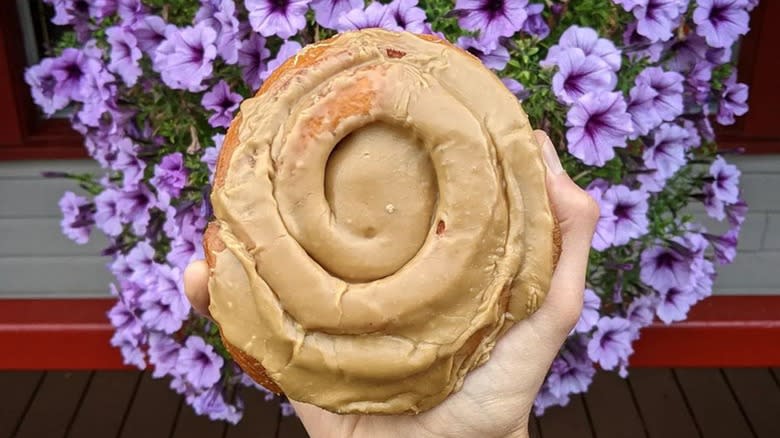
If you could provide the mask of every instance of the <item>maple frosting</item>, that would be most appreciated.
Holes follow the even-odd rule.
[[[432,38],[373,29],[349,33],[307,47],[277,70],[256,96],[243,102],[221,153],[212,199],[215,214],[214,237],[220,245],[206,245],[210,261],[210,311],[227,343],[251,357],[289,398],[341,413],[415,413],[429,409],[460,388],[468,372],[486,361],[497,339],[514,322],[537,309],[548,288],[555,258],[554,223],[545,188],[545,169],[529,123],[519,103],[494,74],[466,52]]]

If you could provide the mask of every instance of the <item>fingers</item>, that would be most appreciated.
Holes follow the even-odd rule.
[[[191,304],[195,310],[205,316],[210,316],[208,308],[209,307],[208,280],[208,266],[205,261],[201,260],[190,263],[187,267],[184,273],[184,285],[185,293]]]
[[[548,137],[541,131],[534,131],[543,149],[543,155],[548,168],[547,186],[554,214],[558,218],[562,236],[561,255],[552,279],[549,291],[542,306],[530,319],[542,332],[554,337],[558,344],[563,341],[579,318],[583,304],[583,292],[592,237],[599,217],[599,209],[597,203],[566,174],[561,165],[554,147]]]

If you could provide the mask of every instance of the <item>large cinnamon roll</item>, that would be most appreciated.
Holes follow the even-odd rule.
[[[255,380],[270,389],[338,413],[417,413],[431,408],[460,388],[467,373],[487,360],[498,338],[515,322],[533,313],[545,297],[559,247],[556,224],[548,201],[541,151],[518,101],[489,70],[469,54],[436,38],[374,29],[344,34],[307,47],[275,71],[256,96],[243,102],[222,146],[212,196],[215,218],[206,231],[205,244],[210,273],[210,310],[233,357]]]

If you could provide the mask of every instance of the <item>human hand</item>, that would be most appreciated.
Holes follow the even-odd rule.
[[[553,145],[545,133],[536,130],[537,139],[543,146],[543,154],[548,168],[547,186],[554,213],[559,221],[562,238],[561,255],[552,279],[549,292],[540,308],[527,319],[517,322],[497,343],[486,363],[468,374],[461,389],[430,410],[415,416],[337,415],[312,405],[291,401],[311,437],[475,437],[527,437],[527,426],[534,399],[554,358],[579,317],[583,304],[583,294],[588,256],[595,225],[600,214],[596,202],[564,173]],[[204,261],[191,263],[185,273],[185,291],[194,308],[208,316],[209,295],[207,290],[208,268]]]

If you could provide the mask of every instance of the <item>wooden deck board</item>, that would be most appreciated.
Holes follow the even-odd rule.
[[[236,425],[229,425],[226,431],[225,438],[276,438],[278,430],[280,411],[278,403],[274,400],[266,401],[263,393],[253,388],[240,388],[237,393],[243,400],[245,409],[243,419]]]
[[[181,407],[171,438],[222,438],[225,433],[227,424],[223,421],[212,421],[206,416],[197,415],[192,407],[185,404]]]
[[[298,417],[293,415],[294,416],[280,416],[279,429],[278,428],[277,438],[308,438],[309,435]]]
[[[749,437],[753,436],[749,426],[720,371],[716,369],[675,369],[675,374],[703,438],[716,438]]]
[[[699,435],[694,419],[689,411],[684,398],[675,381],[671,370],[651,368],[647,369],[635,369],[630,371],[628,378],[641,417],[649,438],[685,438],[698,437]]]
[[[43,372],[35,371],[12,371],[0,373],[0,388],[2,388],[2,397],[0,397],[0,438],[8,438],[13,434],[31,403],[33,397],[44,374]]]
[[[529,438],[542,438],[539,426],[539,420],[534,416],[532,416],[529,421]]]
[[[723,370],[729,385],[749,422],[752,429],[758,438],[775,438],[780,437],[780,392],[770,370],[763,368],[732,368]]]
[[[46,373],[35,396],[24,417],[15,436],[17,438],[39,438],[43,437],[52,438],[65,436],[72,419],[79,407],[85,389],[93,372],[51,372]]]
[[[563,438],[572,437],[585,438],[594,436],[591,427],[582,397],[579,394],[571,397],[570,403],[564,407],[555,407],[547,409],[544,414],[539,420],[540,431],[542,438]]]
[[[627,382],[614,373],[601,372],[596,374],[594,380],[584,398],[595,434],[599,438],[621,438],[626,437],[639,438],[647,436],[644,427]]]
[[[140,372],[102,371],[104,372],[95,372],[87,389],[80,407],[74,418],[68,434],[68,438],[109,437],[115,437],[119,432],[126,413],[136,389],[140,376]]]
[[[169,388],[169,379],[153,379],[150,372],[145,372],[142,376],[135,395],[126,417],[120,434],[120,438],[134,438],[138,437],[149,438],[167,438],[171,435],[177,416],[179,408],[183,401],[181,397]]]

